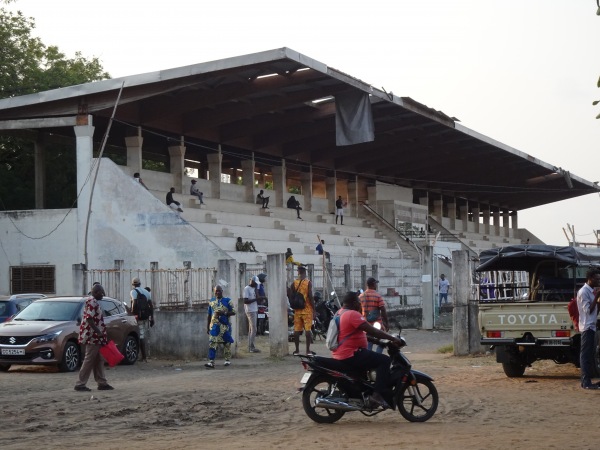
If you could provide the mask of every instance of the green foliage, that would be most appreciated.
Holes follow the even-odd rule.
[[[288,192],[292,194],[299,195],[301,195],[301,188],[296,186],[292,186],[288,187]]]
[[[31,35],[35,25],[34,19],[26,17],[20,12],[12,12],[0,7],[0,91],[0,98],[18,96],[108,78],[109,74],[104,71],[98,58],[86,59],[78,51],[73,58],[68,58],[55,46],[47,46],[38,38]],[[0,141],[0,209],[30,209],[35,207],[34,192],[34,142],[25,138],[2,135]],[[70,207],[76,195],[75,150],[65,145],[48,144],[46,148],[46,203],[49,208]],[[0,0],[4,5],[11,2],[6,0]]]

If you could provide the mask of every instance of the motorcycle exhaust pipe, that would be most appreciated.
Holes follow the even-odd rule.
[[[342,401],[329,399],[325,398],[315,398],[315,407],[319,407],[321,408],[338,410],[346,412],[357,411],[361,411],[362,408],[351,405]]]

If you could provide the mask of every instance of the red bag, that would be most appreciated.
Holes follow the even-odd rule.
[[[119,364],[124,358],[124,357],[118,349],[114,341],[110,340],[106,345],[101,346],[100,351],[101,354],[108,363],[111,368]]]
[[[567,308],[571,319],[572,319],[574,326],[575,330],[579,332],[579,312],[576,298],[572,298],[569,303]]]

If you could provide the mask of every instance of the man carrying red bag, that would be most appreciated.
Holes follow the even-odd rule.
[[[100,353],[101,346],[107,344],[107,333],[103,318],[102,310],[98,302],[104,296],[104,288],[99,284],[93,286],[91,294],[87,299],[84,306],[83,316],[79,331],[79,338],[78,342],[82,344],[85,355],[82,365],[79,372],[79,377],[74,388],[77,391],[92,391],[86,385],[90,375],[93,371],[95,381],[98,383],[98,390],[113,390],[114,388],[108,384],[105,377],[104,364],[104,360]]]

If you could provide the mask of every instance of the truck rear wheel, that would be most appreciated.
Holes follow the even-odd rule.
[[[504,371],[507,377],[520,377],[524,375],[526,365],[517,362],[511,361],[509,362],[503,362],[502,365]]]

